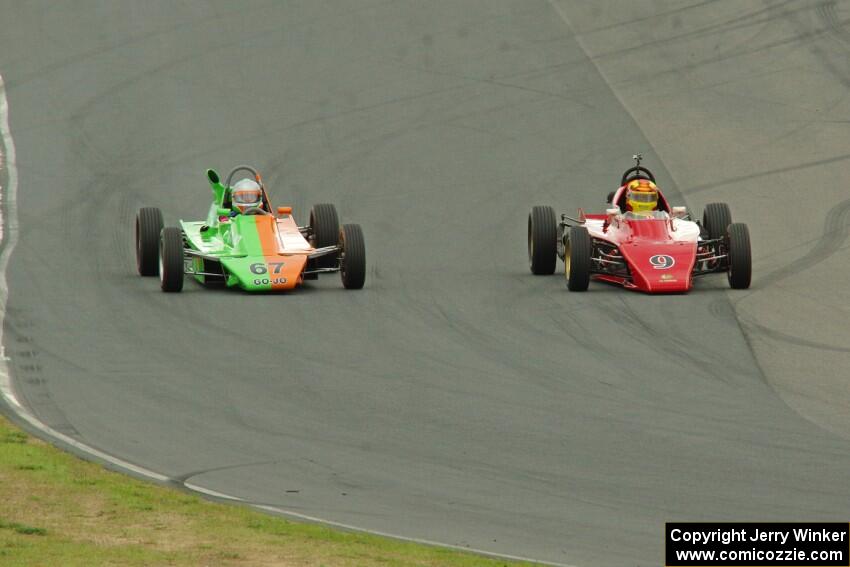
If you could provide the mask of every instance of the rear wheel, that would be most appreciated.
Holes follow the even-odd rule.
[[[571,227],[569,237],[565,245],[565,273],[567,286],[570,291],[586,291],[589,287],[592,259],[592,241],[586,227]]]
[[[340,228],[338,216],[335,206],[332,204],[315,204],[310,212],[309,225],[311,232],[310,243],[316,248],[337,245],[340,233]],[[334,259],[334,255],[327,255],[311,261],[313,268],[330,268],[335,267]]]
[[[747,225],[742,223],[734,223],[729,225],[728,230],[728,243],[729,265],[728,278],[731,288],[736,289],[746,289],[750,286],[752,267],[750,238]]]
[[[707,231],[710,239],[715,239],[724,237],[727,232],[727,228],[732,222],[731,213],[728,204],[724,203],[710,203],[705,206],[703,218],[703,225]]]
[[[159,251],[159,272],[162,292],[178,292],[182,290],[184,277],[184,243],[181,229],[174,227],[167,227],[162,230]]]
[[[158,262],[158,253],[160,234],[163,227],[163,217],[161,212],[158,208],[147,207],[139,209],[135,223],[135,236],[137,267],[138,273],[142,276],[157,276]]]
[[[364,237],[360,226],[356,224],[344,224],[339,234],[339,243],[342,249],[342,254],[340,260],[340,272],[342,283],[346,289],[360,289],[364,286],[366,273],[366,261]]]
[[[534,206],[528,218],[528,253],[531,272],[537,275],[551,275],[555,271],[557,255],[557,224],[554,210],[548,206]]]

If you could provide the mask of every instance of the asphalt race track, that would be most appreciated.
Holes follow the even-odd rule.
[[[210,2],[122,2],[26,3],[0,2],[0,62],[17,156],[19,234],[8,268],[4,340],[17,396],[43,423],[75,440],[179,481],[292,512],[388,533],[578,566],[660,564],[665,520],[849,520],[850,478],[850,250],[848,246],[850,155],[850,2],[566,1],[539,0]],[[204,217],[210,200],[204,169],[226,170],[239,163],[254,163],[263,173],[275,204],[291,204],[304,222],[312,203],[335,202],[344,222],[360,222],[366,235],[369,270],[364,291],[345,291],[334,274],[286,296],[206,290],[190,281],[182,294],[162,294],[156,280],[136,276],[131,224],[139,206],[161,206],[168,224]],[[751,290],[731,292],[723,275],[702,280],[688,296],[647,296],[593,283],[587,293],[569,293],[562,276],[534,277],[526,267],[526,218],[531,205],[551,204],[560,212],[599,208],[639,151],[669,197],[699,212],[707,202],[726,201],[753,235],[754,279]]]

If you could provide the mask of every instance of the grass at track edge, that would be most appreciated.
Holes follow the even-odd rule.
[[[25,433],[0,415],[0,564],[7,566],[159,566],[366,566],[466,566],[528,565],[359,533],[341,531],[319,525],[300,523],[264,514],[244,506],[220,504],[178,490],[138,480],[73,456]]]

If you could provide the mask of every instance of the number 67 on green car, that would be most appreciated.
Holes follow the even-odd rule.
[[[135,223],[137,269],[141,276],[159,276],[162,291],[177,292],[182,291],[185,274],[191,275],[202,284],[241,288],[246,291],[273,292],[290,290],[324,273],[339,272],[345,289],[361,289],[366,277],[365,245],[361,227],[356,224],[339,224],[337,212],[333,204],[317,204],[311,208],[308,226],[298,226],[293,217],[291,207],[278,207],[274,213],[260,174],[251,166],[241,165],[232,170],[223,184],[214,169],[206,172],[214,199],[204,221],[180,221],[179,227],[164,227],[162,212],[158,208],[146,207],[139,210]],[[243,176],[232,183],[240,172]]]

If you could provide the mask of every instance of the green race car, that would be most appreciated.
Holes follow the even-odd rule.
[[[291,290],[306,280],[315,279],[322,273],[339,272],[345,289],[361,289],[366,277],[365,244],[360,226],[356,224],[340,225],[335,207],[331,204],[317,204],[311,209],[308,226],[298,226],[293,217],[291,207],[278,207],[275,216],[259,173],[253,167],[242,165],[230,172],[223,185],[214,169],[206,171],[214,199],[204,221],[180,221],[180,227],[164,227],[162,212],[157,208],[148,207],[140,209],[135,224],[137,266],[140,276],[159,275],[162,291],[179,292],[183,287],[184,275],[189,274],[202,284],[235,287],[248,291],[280,291]],[[231,185],[238,172],[251,174]]]

